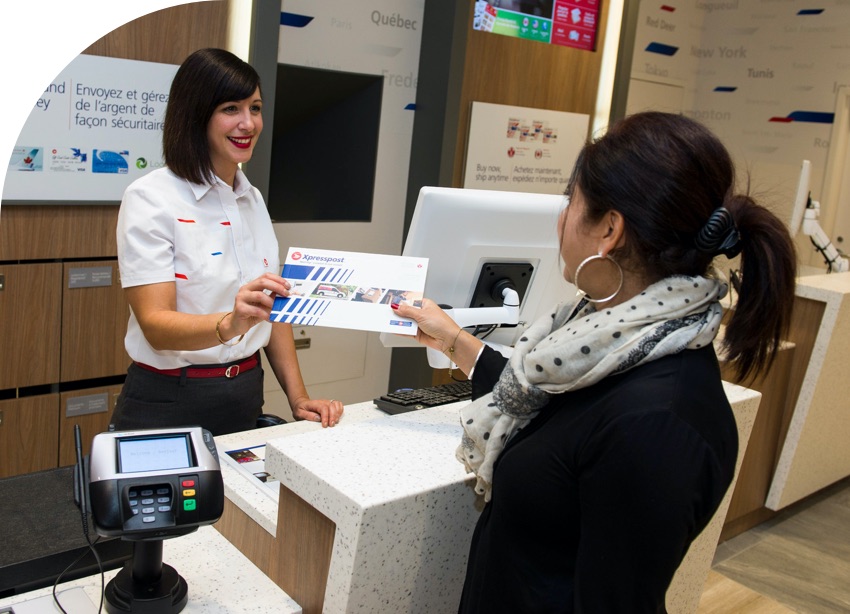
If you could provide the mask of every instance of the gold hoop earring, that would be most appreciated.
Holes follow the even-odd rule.
[[[623,286],[624,278],[622,269],[616,261],[608,255],[604,256],[600,253],[586,258],[580,263],[575,272],[574,277],[574,284],[578,290],[577,294],[583,295],[588,302],[595,303],[603,303],[613,299],[619,293]],[[620,278],[619,283],[615,291],[610,295],[601,299],[590,298],[585,291],[581,289],[578,281],[580,272],[586,264],[594,260],[607,260],[613,263],[617,268]]]

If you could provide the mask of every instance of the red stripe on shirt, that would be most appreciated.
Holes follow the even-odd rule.
[[[195,220],[187,219],[182,219],[178,218],[177,220],[178,222],[187,223],[195,223]]]
[[[228,221],[224,221],[226,222],[221,222],[220,224],[225,226],[229,226],[232,224]]]
[[[175,273],[175,277],[181,279],[188,280],[188,277],[184,274],[179,273]]]

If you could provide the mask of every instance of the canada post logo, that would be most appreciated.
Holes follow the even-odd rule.
[[[324,256],[322,255],[318,256],[307,253],[293,252],[290,258],[295,261],[301,260],[305,263],[324,263],[329,264],[333,263],[338,264],[345,264],[345,257]]]

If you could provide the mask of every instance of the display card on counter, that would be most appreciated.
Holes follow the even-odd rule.
[[[288,252],[281,274],[291,285],[290,296],[276,297],[270,317],[271,322],[282,322],[303,326],[321,326],[415,335],[417,327],[413,321],[398,317],[390,303],[406,303],[419,307],[422,301],[429,259],[423,258],[291,247]]]
[[[278,501],[279,490],[278,486],[279,482],[276,478],[267,472],[265,467],[266,451],[265,443],[244,448],[227,451],[219,456],[228,464],[251,479],[258,480],[262,487],[261,491],[276,501]]]

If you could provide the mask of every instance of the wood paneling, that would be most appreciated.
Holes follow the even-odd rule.
[[[54,206],[50,205],[4,205],[0,219],[0,261],[14,260],[18,261],[75,258],[116,257],[117,253],[115,233],[118,207],[110,205],[86,206],[82,205]]]
[[[115,226],[118,208],[113,205],[84,205],[50,206],[36,205],[4,205],[0,219],[0,261],[19,260],[110,257],[116,257]],[[184,4],[154,12],[130,22],[104,36],[85,50],[86,54],[145,61],[179,64],[194,50],[205,47],[225,47],[227,38],[228,1],[218,0]]]
[[[462,187],[466,146],[472,102],[476,101],[593,115],[596,103],[605,33],[608,17],[608,2],[602,2],[598,22],[597,51],[593,52],[471,30],[473,2],[469,2],[468,24],[470,29],[467,40],[463,83],[460,101],[456,151],[452,186]]]
[[[757,417],[720,539],[723,542],[773,517],[777,514],[764,506],[799,395],[825,309],[825,303],[796,296],[788,335],[789,347],[781,350],[768,373],[754,381],[743,385],[763,393]],[[735,381],[734,375],[728,368],[724,368],[724,379]]]
[[[776,460],[777,461],[786,437],[788,428],[796,406],[804,378],[810,362],[812,353],[822,321],[826,306],[823,302],[796,296],[788,340],[795,344],[795,355],[789,376],[788,386],[787,407],[785,414],[785,419],[781,427]]]
[[[43,261],[75,261],[118,257],[115,233],[118,205],[83,204],[62,206],[41,204],[3,205],[0,220],[0,264],[0,275],[5,275],[5,287],[0,293],[0,389],[8,389],[124,374],[129,360],[122,347],[129,311],[125,304],[116,273],[112,288],[69,290],[63,281],[62,262],[43,264]],[[84,53],[134,60],[178,64],[199,47],[226,47],[229,2],[223,0],[190,3],[157,11],[124,25],[92,44]],[[7,414],[0,428],[0,475],[14,475],[57,466],[59,418],[58,414],[59,396],[53,394],[48,418],[42,397],[2,402]],[[100,428],[99,418],[80,417],[84,430]],[[106,265],[101,262],[65,263],[65,266]],[[63,448],[63,461],[68,461],[67,448]],[[63,446],[71,440],[63,433]]]
[[[117,260],[64,263],[63,299],[62,303],[61,366],[60,381],[66,382],[125,374],[130,359],[124,348],[124,341],[130,310],[119,282]],[[69,276],[81,270],[109,268],[112,274],[112,283],[108,286],[69,288]]]
[[[224,510],[221,519],[213,526],[265,574],[271,577],[270,569],[275,546],[276,538],[251,518],[229,499],[225,498]]]
[[[0,478],[8,477],[57,467],[58,445],[58,416],[59,394],[49,394],[19,399],[15,399],[0,401]]]
[[[322,614],[336,528],[334,523],[293,492],[281,484],[277,525],[278,529],[276,552],[272,565],[270,577],[303,608],[304,614]]]
[[[763,394],[727,514],[720,540],[728,539],[772,517],[775,513],[763,507],[773,478],[780,448],[780,437],[783,425],[786,421],[789,376],[794,363],[795,347],[789,344],[778,353],[775,361],[767,373],[760,376],[754,381],[744,385]],[[727,365],[722,365],[723,378],[728,381],[735,381],[734,371]]]
[[[304,614],[322,614],[336,528],[335,524],[285,486],[281,485],[280,490],[276,536],[272,536],[233,503],[226,499],[223,517],[214,525],[221,533],[302,607]]]
[[[0,292],[0,353],[3,367],[0,371],[0,389],[14,388],[46,384],[58,381],[60,371],[58,347],[60,334],[61,294],[61,275],[62,265],[57,263],[37,263],[39,264],[0,265],[0,273],[4,278],[3,288]]]
[[[83,455],[88,455],[91,450],[91,442],[96,434],[107,431],[117,399],[122,387],[118,385],[93,388],[64,393],[60,394],[59,417],[59,454],[58,463],[60,467],[73,465],[76,461],[74,426],[79,425],[81,430],[82,448]],[[84,396],[99,394],[107,394],[107,411],[70,417],[66,417],[66,409],[68,400]]]
[[[179,64],[194,50],[206,47],[226,47],[229,1],[219,0],[189,3],[150,13],[114,30],[84,50],[83,54],[165,63]]]

